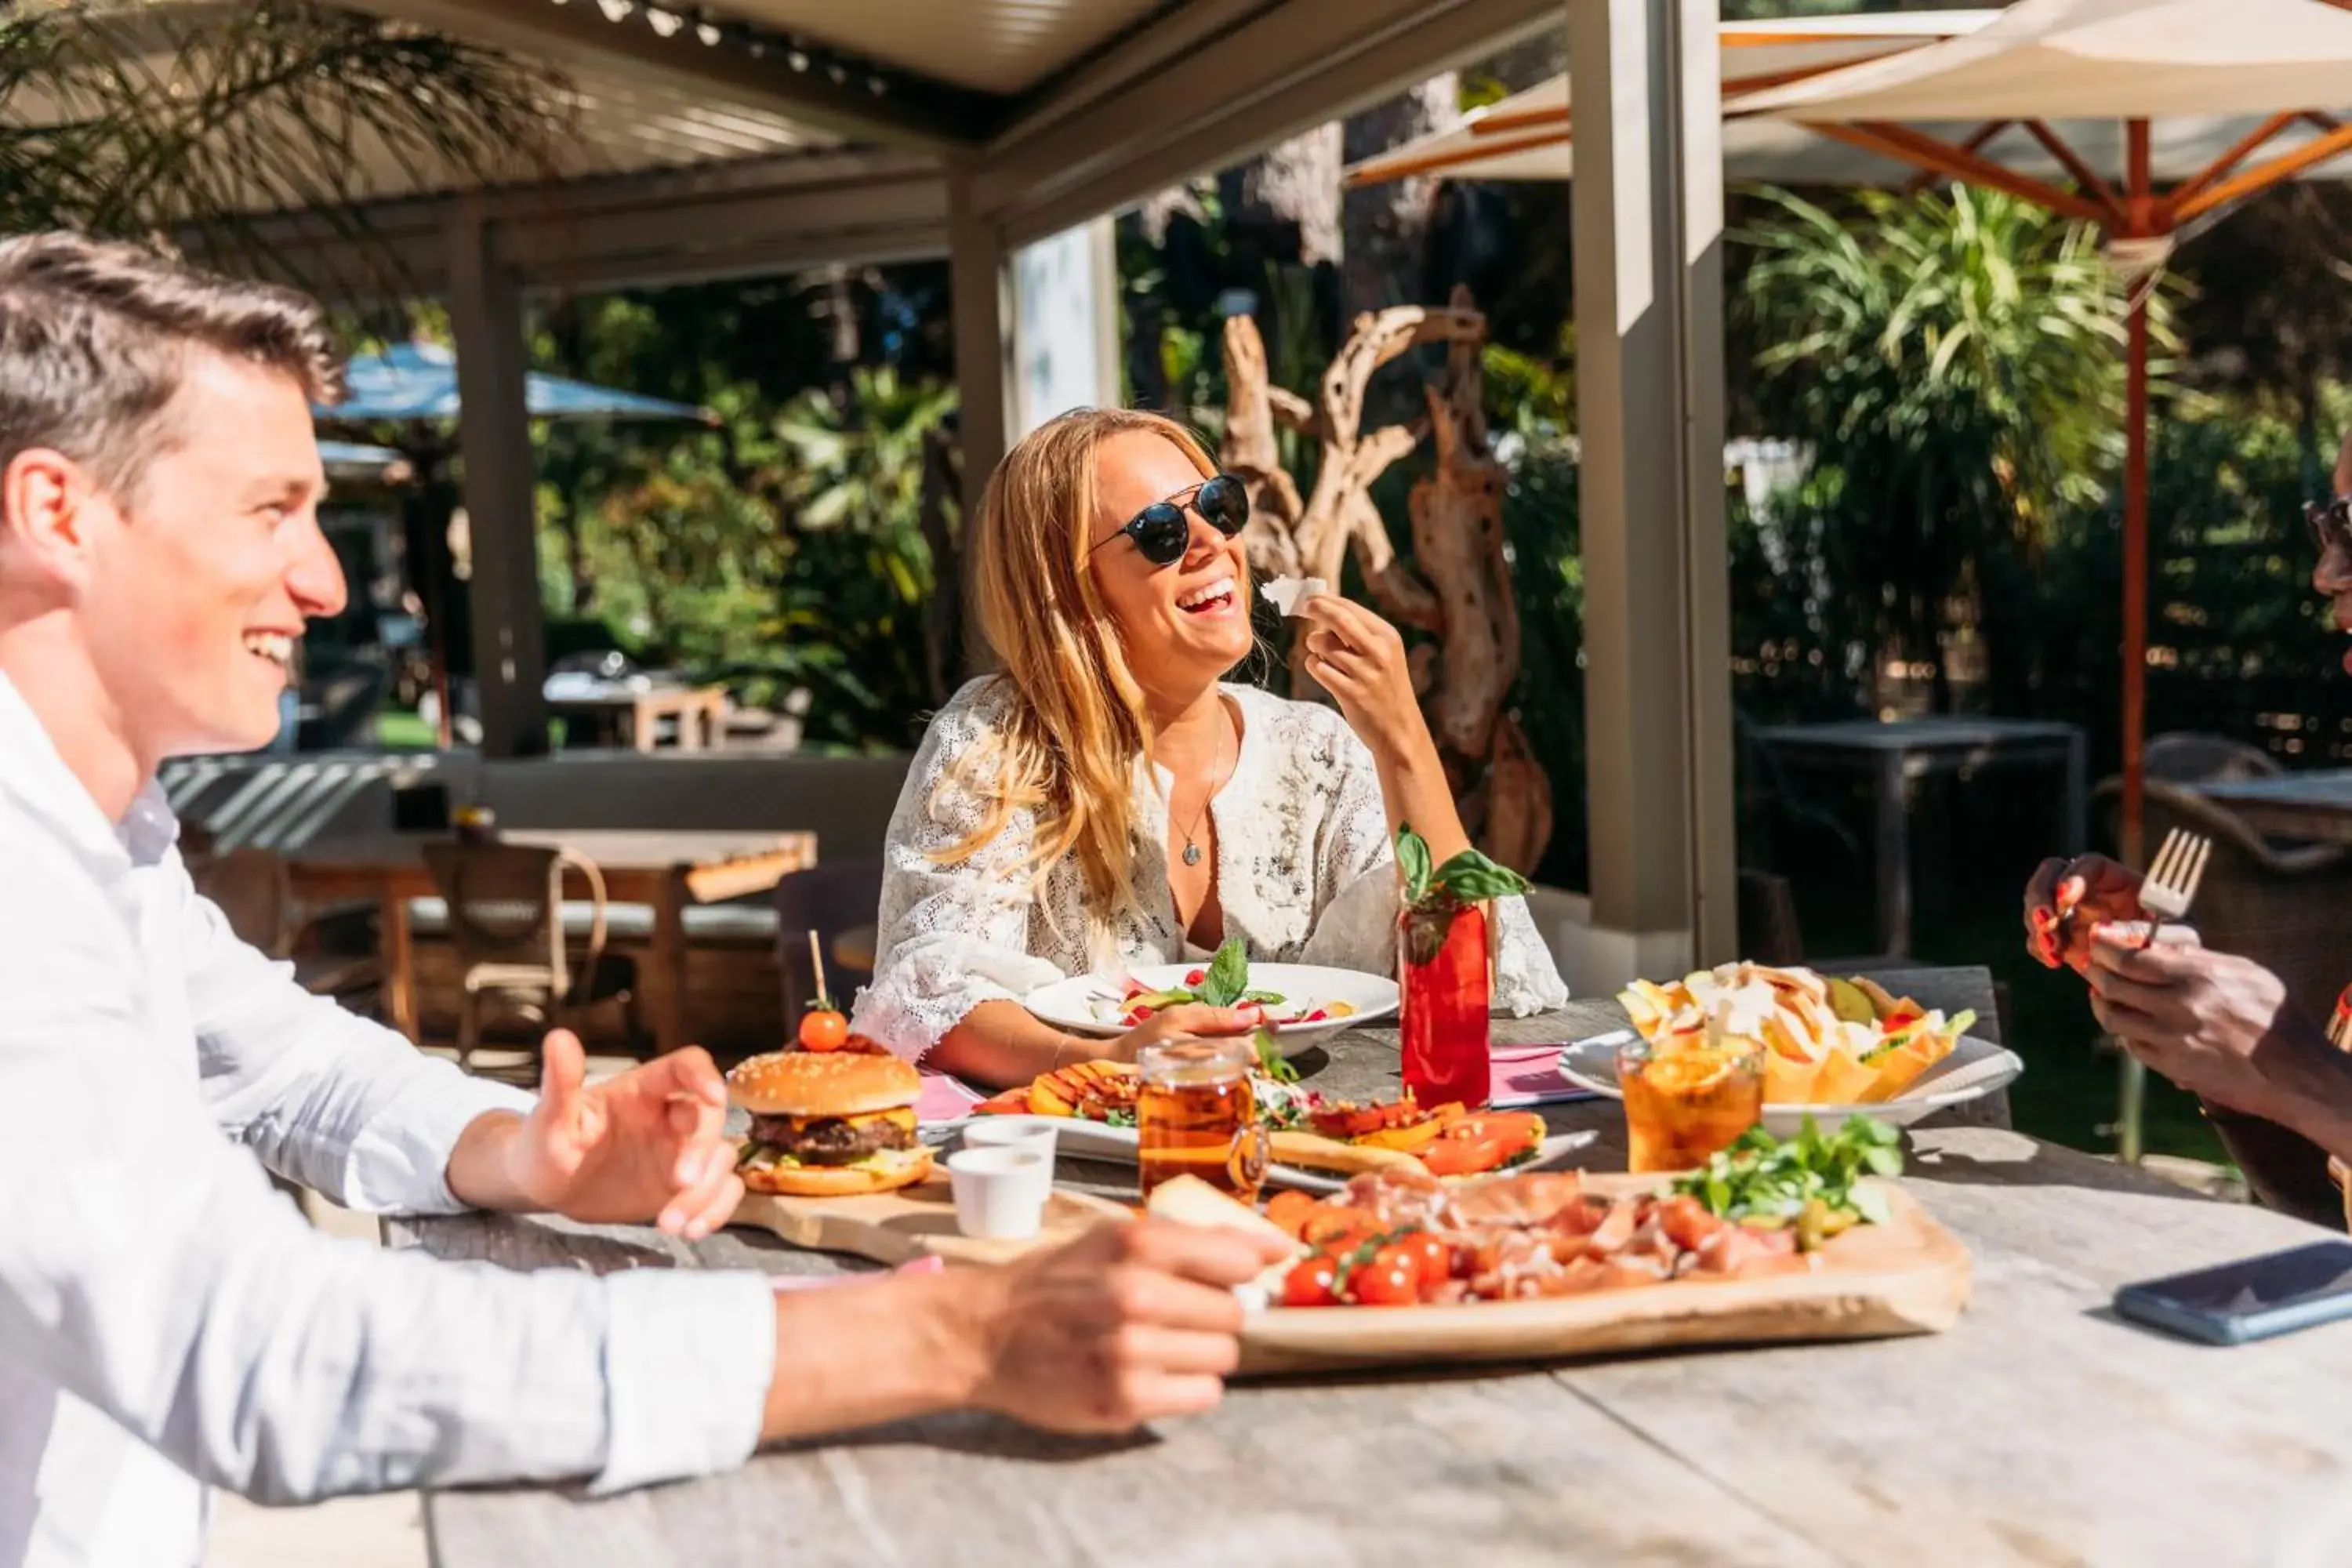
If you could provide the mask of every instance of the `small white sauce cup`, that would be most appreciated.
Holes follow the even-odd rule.
[[[1005,1147],[966,1148],[950,1156],[947,1163],[959,1230],[969,1237],[1013,1240],[1032,1238],[1041,1228],[1043,1214],[1052,1188],[1053,1161],[1034,1149]]]
[[[1039,1152],[1049,1162],[1055,1158],[1058,1129],[1049,1121],[1039,1119],[975,1118],[961,1131],[962,1149],[998,1148],[1025,1149]]]

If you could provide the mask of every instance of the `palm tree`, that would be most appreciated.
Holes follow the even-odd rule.
[[[173,0],[40,0],[0,9],[0,230],[17,232],[60,227],[134,237],[182,236],[230,258],[251,247],[251,214],[310,208],[363,236],[358,205],[373,195],[368,169],[396,168],[420,188],[528,179],[552,172],[569,96],[562,78],[504,54],[376,18],[289,0],[232,5],[179,4]],[[328,290],[355,279],[305,279]]]
[[[2079,516],[2102,498],[2120,458],[2122,289],[2087,230],[2010,196],[1964,188],[1906,197],[1875,191],[1856,195],[1857,212],[1839,216],[1784,192],[1763,193],[1770,215],[1739,236],[1755,251],[1740,305],[1760,350],[1756,408],[1767,432],[1811,443],[1815,465],[1804,491],[1775,519],[1803,533],[1797,552],[1817,563],[1817,585],[1841,625],[1878,650],[1934,665],[1939,707],[1948,703],[1939,645],[1963,617],[1990,635],[2000,616],[1985,599],[2032,564],[2064,518]],[[2158,332],[2168,319],[2158,296]]]

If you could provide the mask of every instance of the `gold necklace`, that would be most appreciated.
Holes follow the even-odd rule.
[[[1223,750],[1224,735],[1220,735],[1216,764],[1212,771],[1213,783],[1191,828],[1184,833],[1184,845],[1181,858],[1187,868],[1197,866],[1202,858],[1203,852],[1197,841],[1198,833],[1207,819],[1214,795],[1224,781],[1216,778],[1216,769],[1223,767]]]

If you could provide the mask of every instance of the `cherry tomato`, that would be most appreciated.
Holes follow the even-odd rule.
[[[1194,969],[1188,972],[1183,978],[1183,985],[1188,988],[1197,988],[1204,983],[1206,976],[1205,969]]]
[[[1424,1231],[1413,1233],[1401,1239],[1395,1246],[1412,1256],[1416,1263],[1423,1289],[1426,1291],[1451,1278],[1453,1271],[1453,1252],[1450,1245],[1433,1233]]]
[[[1366,1306],[1402,1306],[1418,1303],[1421,1286],[1420,1266],[1408,1249],[1391,1245],[1381,1248],[1369,1263],[1354,1270],[1349,1278],[1347,1289],[1351,1300]]]
[[[1130,1010],[1128,1018],[1130,1025],[1139,1024],[1153,1016],[1155,1010],[1150,1007],[1138,1007]]]
[[[1285,1276],[1280,1302],[1286,1308],[1326,1307],[1341,1304],[1337,1290],[1338,1265],[1333,1258],[1323,1254],[1300,1260]]]
[[[849,1035],[848,1021],[843,1014],[829,1007],[814,1007],[803,1016],[797,1032],[798,1043],[803,1050],[821,1052],[835,1050],[845,1045]]]

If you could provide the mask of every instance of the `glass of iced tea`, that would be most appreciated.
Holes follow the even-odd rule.
[[[1251,1074],[1257,1062],[1254,1047],[1248,1038],[1177,1038],[1145,1047],[1137,1058],[1141,1080],[1137,1105],[1140,1191],[1147,1198],[1160,1183],[1188,1173],[1245,1202],[1255,1201],[1269,1160],[1270,1140],[1257,1121]]]
[[[1678,1045],[1662,1052],[1639,1038],[1618,1047],[1617,1064],[1628,1129],[1628,1170],[1637,1173],[1679,1171],[1698,1167],[1759,1121],[1763,1104],[1763,1047],[1753,1041]]]

